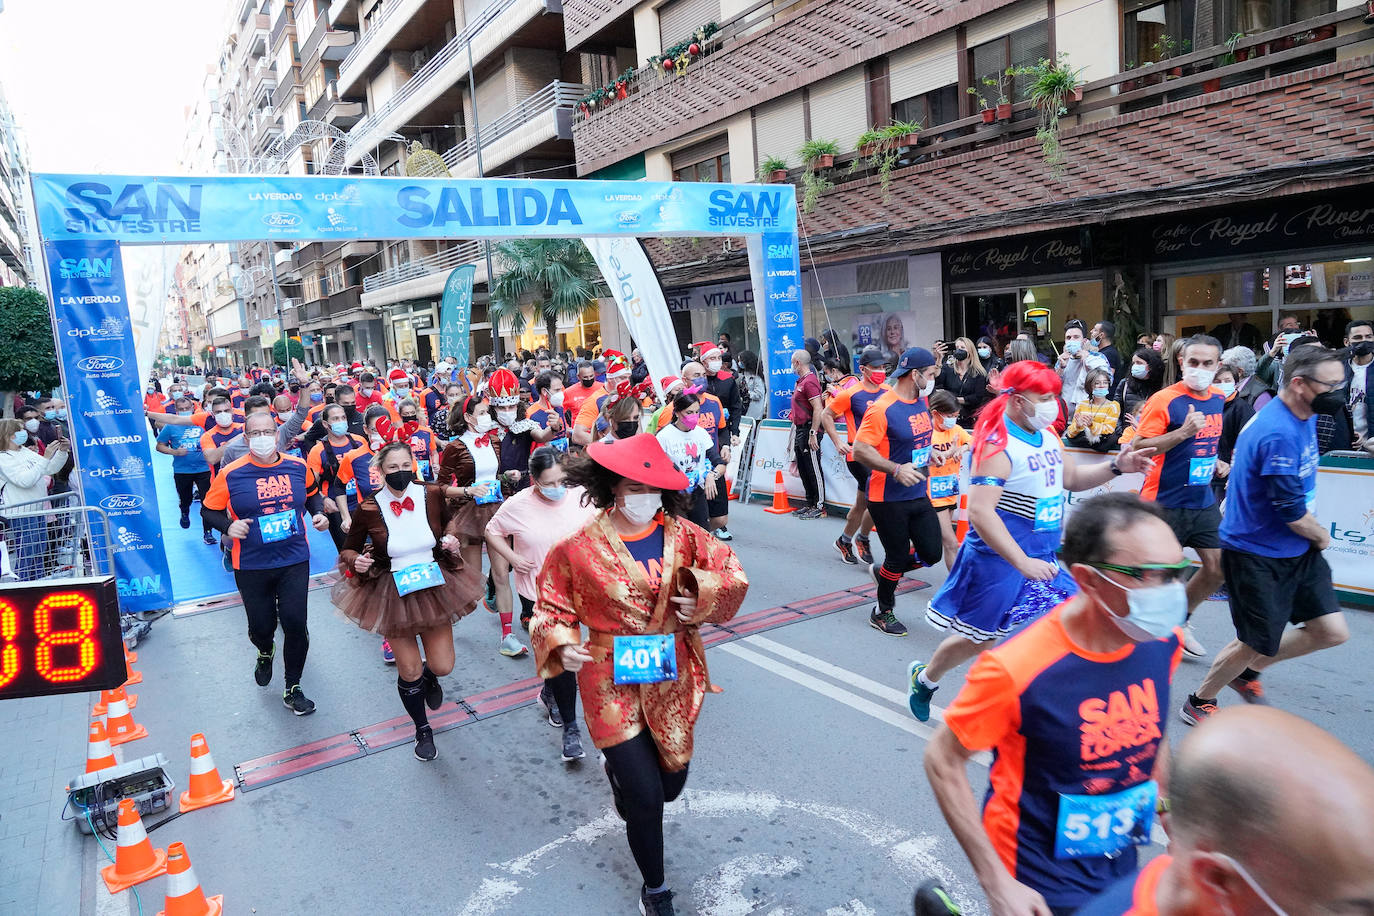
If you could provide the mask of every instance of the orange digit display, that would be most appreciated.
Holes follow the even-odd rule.
[[[98,643],[91,637],[96,625],[97,611],[95,604],[86,594],[66,592],[49,595],[40,602],[34,612],[34,631],[39,640],[35,652],[35,667],[41,676],[54,683],[67,683],[85,678],[95,667],[98,660]],[[55,666],[53,656],[55,646],[76,645],[76,664],[62,667]],[[75,627],[55,630],[52,628],[54,612],[74,614]]]
[[[0,651],[0,689],[6,687],[18,676],[20,669],[20,649],[16,642],[19,630],[18,623],[19,615],[17,609],[7,601],[0,601],[0,639],[3,643],[3,647]]]

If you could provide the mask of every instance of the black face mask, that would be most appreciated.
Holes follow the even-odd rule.
[[[347,419],[351,423],[356,422],[360,413],[355,405],[341,405],[345,411]]]
[[[403,423],[418,422],[418,416],[412,415],[410,416],[402,416],[401,419]]]
[[[1350,349],[1353,356],[1360,357],[1365,357],[1374,354],[1374,341],[1360,341],[1351,345]]]
[[[590,379],[579,379],[581,386],[585,388],[591,388],[595,383],[595,378]]]
[[[1311,409],[1317,414],[1332,416],[1337,415],[1344,409],[1347,403],[1345,391],[1342,389],[1323,392],[1314,397],[1311,403]]]
[[[955,349],[952,355],[956,361],[962,361],[968,359],[969,355],[968,351],[963,349]]]
[[[638,421],[630,421],[622,421],[616,424],[615,431],[615,437],[618,439],[627,439],[639,433],[639,426]]]
[[[392,489],[397,491],[403,490],[413,482],[414,476],[412,470],[400,470],[385,474],[385,483]]]

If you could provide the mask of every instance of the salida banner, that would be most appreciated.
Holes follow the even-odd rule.
[[[45,250],[57,323],[58,348],[66,382],[72,440],[86,504],[103,508],[109,519],[120,603],[125,612],[160,609],[173,603],[151,468],[147,426],[143,417],[133,330],[130,320],[119,246],[112,242],[67,241],[46,243]]]

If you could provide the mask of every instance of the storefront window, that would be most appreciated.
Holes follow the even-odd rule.
[[[1092,282],[1026,287],[1021,296],[1022,315],[1031,310],[1048,310],[1045,323],[1045,330],[1049,337],[1056,340],[1061,339],[1064,326],[1068,321],[1076,319],[1082,321],[1088,330],[1103,318],[1103,286],[1101,282]]]
[[[1170,311],[1188,311],[1235,308],[1268,308],[1267,271],[1264,267],[1245,270],[1212,273],[1168,279],[1168,299]]]

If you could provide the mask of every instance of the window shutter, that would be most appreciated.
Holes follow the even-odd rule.
[[[867,89],[864,67],[856,67],[832,77],[818,82],[809,89],[811,139],[838,141],[842,149],[848,149],[867,128]],[[793,153],[801,146],[799,142]]]
[[[666,49],[691,37],[697,28],[711,22],[719,22],[721,15],[721,7],[720,0],[670,0],[658,9],[661,48]]]
[[[754,122],[756,142],[757,165],[770,156],[776,156],[784,159],[791,165],[800,165],[798,151],[805,141],[804,120],[801,92],[796,92],[782,98],[754,108]]]
[[[971,48],[1048,18],[1045,0],[1025,0],[1025,2],[1010,5],[975,20],[967,27],[967,45]]]
[[[891,98],[894,103],[958,82],[958,62],[955,35],[951,32],[900,49],[889,56],[889,79],[891,90]]]
[[[728,133],[722,133],[718,135],[670,153],[671,166],[674,171],[710,159],[729,153]]]

